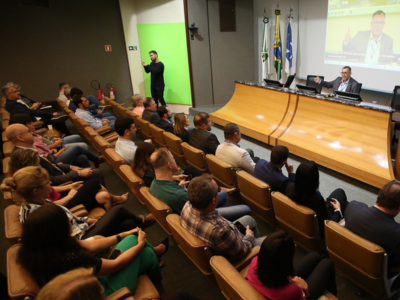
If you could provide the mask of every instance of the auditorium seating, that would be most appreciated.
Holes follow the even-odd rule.
[[[140,192],[140,188],[144,186],[144,182],[138,175],[133,172],[132,167],[128,165],[123,164],[119,167],[120,171],[124,178],[124,180],[130,191],[132,192],[142,205],[146,205],[145,201],[141,193]]]
[[[167,147],[167,145],[164,136],[164,130],[160,128],[153,124],[150,124],[149,126],[153,139],[154,142],[157,147]]]
[[[271,189],[269,185],[253,176],[245,171],[241,170],[236,173],[237,180],[240,193],[245,202],[251,209],[252,213],[260,218],[269,225],[276,228],[278,224],[275,217],[275,213],[273,209],[271,195]]]
[[[330,257],[333,261],[337,272],[338,272],[365,291],[377,298],[383,299],[384,297],[391,298],[398,290],[391,290],[391,286],[395,280],[400,274],[397,270],[393,277],[388,278],[388,258],[387,254],[383,248],[355,234],[333,221],[325,220],[325,236],[327,248]]]
[[[213,178],[219,186],[229,187],[227,188],[237,187],[236,178],[236,174],[232,165],[218,158],[212,154],[207,154],[206,157],[207,164]]]
[[[140,188],[140,192],[146,204],[146,206],[152,215],[153,215],[157,222],[163,229],[168,235],[172,235],[172,233],[166,219],[169,214],[173,214],[173,212],[171,208],[166,204],[150,193],[150,189],[148,187],[144,186]]]
[[[178,164],[179,165],[183,167],[187,166],[188,164],[184,155],[183,150],[181,145],[182,141],[180,138],[169,132],[163,132],[164,136],[167,146]]]
[[[208,169],[207,164],[205,159],[205,155],[203,151],[194,147],[191,146],[187,143],[185,142],[181,143],[181,144],[184,155],[188,164],[198,169],[203,172],[208,172]]]
[[[104,157],[108,163],[109,164],[110,164],[113,169],[118,175],[122,180],[124,180],[124,176],[119,167],[126,162],[125,161],[113,148],[107,148],[104,152]]]
[[[286,196],[278,192],[272,192],[272,201],[276,219],[282,229],[289,233],[293,238],[296,244],[300,246],[309,252],[319,252],[321,255],[325,253],[325,246],[320,234],[318,226],[318,220],[315,212],[311,209],[296,203]]]
[[[150,130],[150,123],[147,121],[141,118],[137,118],[137,122],[138,122],[141,134],[144,138],[145,139],[151,139],[153,138],[152,134]]]
[[[239,273],[234,267],[227,259],[222,256],[213,256],[210,260],[210,264],[214,275],[220,288],[222,293],[226,299],[231,300],[266,300],[268,299],[255,289],[245,278],[247,276],[248,266]],[[337,300],[337,298],[333,295],[327,291],[325,291],[324,295],[319,298],[319,300]]]

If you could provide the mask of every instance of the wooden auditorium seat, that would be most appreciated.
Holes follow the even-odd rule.
[[[137,131],[135,132],[139,135],[142,135],[141,132],[140,124],[138,120],[139,117],[132,111],[131,110],[127,110],[127,116],[133,118],[133,119],[135,123],[136,129]]]
[[[147,121],[141,118],[137,118],[138,126],[139,124],[140,132],[141,136],[145,139],[152,139],[153,137],[150,128],[150,123]],[[136,126],[136,123],[135,124]]]
[[[208,169],[207,164],[205,159],[205,155],[203,151],[192,146],[185,142],[181,143],[181,144],[184,155],[188,164],[198,169],[203,172],[208,172]]]
[[[107,148],[104,152],[104,157],[109,164],[122,180],[124,180],[124,176],[122,172],[120,171],[120,167],[122,164],[126,164],[125,160],[112,148]]]
[[[394,294],[399,292],[399,288],[392,290],[392,285],[395,280],[400,274],[398,270],[389,273],[393,274],[388,279],[388,257],[386,251],[381,247],[355,234],[334,221],[325,220],[325,236],[327,248],[330,257],[334,263],[336,271],[368,293],[377,298],[382,299],[386,297],[390,299]]]
[[[157,147],[167,147],[167,145],[163,133],[166,132],[162,129],[153,124],[150,124],[149,126],[153,139],[154,142]]]
[[[168,148],[174,157],[179,166],[184,167],[188,165],[188,164],[184,155],[183,150],[181,145],[182,141],[180,138],[169,132],[164,132],[164,137]]]
[[[230,164],[218,158],[212,154],[207,154],[206,157],[207,164],[213,178],[219,186],[229,187],[227,188],[237,187],[236,176],[233,165]]]
[[[319,252],[321,255],[325,253],[325,244],[321,237],[319,229],[317,216],[313,210],[309,208],[296,203],[286,196],[279,192],[272,192],[272,201],[276,219],[282,229],[288,232],[293,238],[296,244],[300,246],[309,252]]]
[[[146,205],[146,203],[141,193],[140,192],[140,188],[144,186],[144,182],[138,175],[134,173],[131,166],[124,164],[123,164],[119,167],[120,169],[120,173],[124,176],[124,180],[130,191],[132,192],[142,205]]]
[[[251,209],[252,213],[260,218],[269,225],[273,227],[277,227],[278,223],[275,217],[275,213],[272,205],[271,190],[270,186],[266,183],[256,178],[252,175],[243,170],[237,171],[236,176],[240,193],[245,202]]]
[[[173,212],[171,208],[166,204],[150,193],[150,189],[148,187],[144,186],[140,188],[140,192],[146,204],[146,206],[151,214],[153,215],[157,222],[163,229],[168,235],[172,235],[172,233],[169,225],[168,224],[166,219],[168,215],[173,214]]]

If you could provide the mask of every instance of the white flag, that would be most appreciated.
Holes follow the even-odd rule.
[[[261,53],[262,74],[262,79],[267,79],[268,77],[268,73],[270,68],[269,63],[269,58],[268,51],[269,53],[268,44],[268,24],[269,20],[264,13],[263,24],[263,37]]]

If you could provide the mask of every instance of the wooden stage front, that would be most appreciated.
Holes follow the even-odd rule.
[[[391,109],[384,107],[363,107],[363,104],[356,104],[351,101],[324,98],[320,96],[309,96],[295,93],[290,90],[275,90],[260,85],[237,82],[234,94],[228,103],[218,111],[210,114],[211,120],[215,123],[223,126],[231,121],[240,125],[241,133],[273,146],[278,145],[288,146],[290,152],[301,157],[314,161],[319,164],[379,188],[394,179],[390,153],[390,131]]]

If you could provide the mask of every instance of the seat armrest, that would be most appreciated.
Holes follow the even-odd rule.
[[[247,255],[246,257],[239,261],[233,263],[232,265],[239,271],[245,267],[250,264],[251,260],[258,254],[260,250],[260,246],[256,246],[251,249],[251,250]]]
[[[103,126],[95,130],[95,131],[101,135],[106,133],[110,131],[111,131],[111,127],[107,125],[108,126]]]

